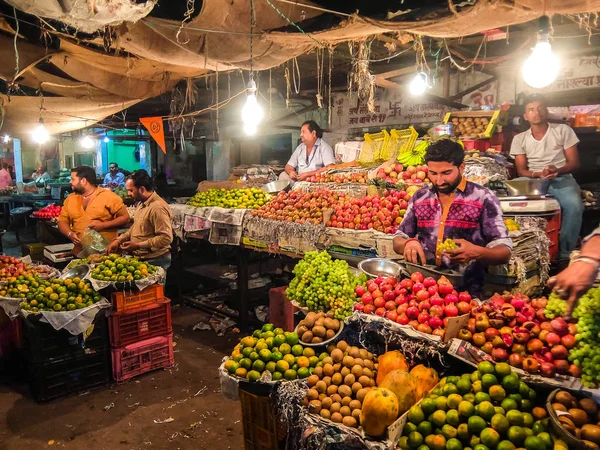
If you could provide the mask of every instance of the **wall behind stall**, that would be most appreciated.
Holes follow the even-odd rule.
[[[131,172],[140,168],[140,162],[136,159],[136,155],[139,155],[139,141],[131,140],[132,141],[127,140],[119,141],[111,140],[110,142],[106,143],[108,152],[107,153],[107,163],[116,162],[120,168]]]

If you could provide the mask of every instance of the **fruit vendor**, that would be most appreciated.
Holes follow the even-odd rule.
[[[116,185],[117,187],[121,187],[125,186],[125,179],[124,174],[119,171],[118,163],[112,162],[109,165],[109,172],[105,176],[103,182],[104,185]]]
[[[548,124],[548,112],[544,99],[540,96],[536,95],[528,97],[525,101],[525,110],[524,117],[531,125],[530,129],[515,136],[512,142],[510,153],[515,159],[515,163],[519,176],[524,177],[545,179],[550,180],[549,194],[555,197],[560,204],[562,220],[559,239],[560,258],[566,259],[575,248],[580,234],[584,209],[580,188],[571,173],[579,167],[579,155],[577,145],[579,141],[574,131],[568,126],[564,124]]]
[[[592,286],[597,278],[600,267],[600,226],[584,239],[582,248],[578,256],[573,258],[570,265],[556,276],[549,279],[548,283],[560,296],[568,301],[567,318],[570,317],[573,310],[577,303],[579,297],[586,293]]]
[[[63,208],[58,219],[58,230],[74,243],[73,255],[76,255],[82,251],[81,240],[87,228],[97,231],[106,238],[109,242],[116,238],[118,230],[129,222],[130,218],[122,199],[111,191],[97,186],[96,174],[93,168],[86,166],[82,166],[71,170],[71,185],[74,191],[65,199]]]
[[[136,170],[126,179],[126,187],[129,194],[138,203],[135,209],[133,225],[128,231],[111,242],[107,248],[107,253],[113,253],[121,251],[131,253],[137,258],[148,262],[153,265],[162,267],[166,271],[171,264],[171,257],[170,246],[173,240],[172,221],[172,215],[170,207],[154,190],[153,182],[146,170]]]
[[[301,129],[301,139],[302,143],[297,147],[285,167],[285,173],[283,173],[281,178],[288,178],[294,181],[303,181],[310,177],[319,173],[325,168],[335,163],[334,150],[322,139],[323,131],[315,121],[310,120],[303,123]]]
[[[393,243],[396,252],[404,255],[406,260],[415,264],[434,264],[463,272],[463,285],[456,289],[467,289],[473,294],[479,294],[483,283],[485,266],[505,264],[511,258],[512,244],[507,231],[499,201],[492,191],[480,185],[467,181],[462,175],[464,168],[464,151],[460,145],[447,138],[436,142],[429,147],[425,156],[432,187],[419,189],[412,197]],[[450,238],[459,246],[451,250],[444,250],[444,242]]]

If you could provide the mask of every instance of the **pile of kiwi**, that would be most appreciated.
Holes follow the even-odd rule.
[[[472,118],[461,118],[453,117],[452,122],[455,126],[455,134],[460,137],[464,139],[475,139],[480,135],[484,133],[489,123],[489,119],[485,117],[479,118],[480,117]]]
[[[578,399],[567,391],[562,390],[557,392],[551,405],[562,427],[575,437],[583,441],[590,448],[600,449],[600,412],[597,404],[593,399],[585,397]]]
[[[309,312],[303,320],[298,325],[296,331],[302,343],[314,344],[318,344],[333,338],[340,330],[341,324],[339,320],[333,317],[333,312],[323,313],[325,312]]]
[[[364,349],[349,345],[344,341],[340,341],[336,344],[328,345],[329,356],[324,357],[307,380],[309,388],[304,403],[310,413],[319,415],[323,418],[354,428],[358,428],[362,403],[368,391],[375,386],[375,382],[377,367],[376,359],[373,354]]]

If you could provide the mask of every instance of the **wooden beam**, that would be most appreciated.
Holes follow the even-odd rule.
[[[475,91],[476,90],[487,85],[488,84],[496,80],[496,76],[492,76],[486,80],[476,84],[476,85],[472,86],[465,90],[454,95],[449,97],[450,100],[458,100],[462,99],[463,96]]]

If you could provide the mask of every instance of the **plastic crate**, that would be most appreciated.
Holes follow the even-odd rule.
[[[364,135],[364,144],[359,155],[358,161],[362,163],[371,163],[377,160],[381,154],[386,153],[390,137],[389,133],[385,130],[378,133]]]
[[[137,376],[157,369],[173,367],[174,361],[174,357],[172,335],[149,339],[112,350],[112,365],[113,379],[118,382],[122,382]]]
[[[31,394],[37,401],[44,402],[106,385],[110,382],[110,359],[108,347],[93,354],[62,360],[37,364],[30,364],[28,368],[28,375]]]
[[[286,431],[282,423],[278,420],[273,407],[268,396],[257,395],[246,391],[240,388],[239,395],[242,411],[242,418],[245,450],[281,450],[285,449]]]
[[[269,291],[269,306],[270,322],[276,327],[282,328],[286,331],[292,331],[295,329],[294,322],[294,314],[299,310],[286,298],[286,292],[287,286],[272,288]]]
[[[160,284],[154,284],[141,291],[119,291],[111,293],[111,302],[118,313],[127,310],[136,309],[151,304],[156,303],[164,298],[164,286]]]
[[[550,260],[554,261],[558,258],[559,254],[559,241],[561,222],[561,214],[559,210],[555,214],[547,218],[547,224],[545,232],[550,242],[549,247],[549,252]]]
[[[490,141],[488,140],[483,140],[480,139],[476,140],[462,140],[463,145],[465,151],[475,150],[476,151],[484,151],[490,148],[491,146]]]
[[[390,139],[387,147],[380,156],[380,159],[386,160],[397,159],[400,154],[411,151],[415,145],[419,133],[411,126],[409,128],[401,130],[392,129],[390,133]]]
[[[41,364],[61,360],[77,358],[97,352],[107,350],[109,342],[108,337],[108,325],[106,317],[102,315],[97,318],[89,335],[85,341],[83,335],[73,335],[65,330],[55,330],[51,325],[39,321],[39,316],[30,315],[23,319],[23,352],[25,361],[31,364]]]
[[[169,298],[165,298],[158,303],[145,306],[141,308],[118,313],[113,313],[109,318],[109,327],[110,343],[112,347],[120,347],[154,337],[168,335],[172,333],[171,307]]]

